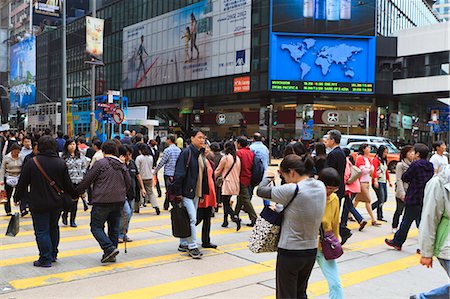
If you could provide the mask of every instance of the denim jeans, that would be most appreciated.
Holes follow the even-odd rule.
[[[317,253],[316,260],[320,268],[328,283],[329,291],[329,299],[344,299],[343,293],[343,289],[340,282],[337,264],[336,260],[326,260],[321,250],[318,250]]]
[[[341,216],[341,226],[345,227],[347,226],[348,218],[348,213],[350,212],[355,218],[358,223],[360,223],[363,221],[363,217],[361,215],[354,206],[353,203],[353,194],[351,195],[346,195]]]
[[[129,228],[129,224],[133,213],[132,213],[134,205],[134,200],[130,201],[126,200],[123,207],[121,214],[120,221],[119,238],[124,239],[124,237],[127,237],[128,230]]]
[[[374,190],[377,196],[377,201],[373,203],[372,204],[372,210],[377,209],[377,219],[382,221],[383,217],[383,211],[382,209],[384,204],[387,200],[387,183],[383,183],[379,182],[379,187],[377,188],[373,187]]]
[[[401,247],[406,240],[407,238],[408,233],[412,223],[415,221],[419,226],[420,222],[421,214],[422,210],[422,206],[418,205],[405,205],[405,212],[401,222],[399,230],[395,233],[393,241],[395,245],[399,246]]]
[[[51,263],[53,259],[56,259],[58,252],[58,247],[60,239],[60,235],[58,223],[61,214],[61,210],[60,209],[49,212],[31,212],[37,245],[39,250],[39,261],[45,264]]]
[[[450,298],[450,284],[447,284],[443,286],[425,293],[418,294],[416,297],[419,299],[433,299]],[[447,273],[450,279],[450,260],[438,259],[440,263]]]
[[[91,212],[91,222],[90,224],[92,233],[95,238],[104,252],[107,253],[109,252],[118,246],[119,227],[120,222],[121,212],[123,208],[123,203],[113,203],[115,204],[93,205]],[[109,224],[108,225],[108,234],[107,236],[104,230],[105,223]]]
[[[191,236],[187,238],[180,238],[180,245],[185,246],[187,245],[189,249],[193,249],[198,248],[196,237],[197,211],[198,206],[199,198],[197,197],[193,199],[183,197],[182,202],[187,211],[190,220]]]

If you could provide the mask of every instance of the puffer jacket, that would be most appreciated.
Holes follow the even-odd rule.
[[[447,165],[439,174],[428,181],[425,188],[421,221],[419,229],[419,246],[421,250],[421,256],[430,258],[434,256],[446,260],[450,260],[450,165]]]
[[[131,186],[131,179],[128,171],[124,163],[123,163],[116,157],[112,156],[108,156],[103,159],[97,161],[92,168],[88,171],[83,180],[79,184],[76,189],[78,193],[82,194],[92,183],[93,185],[91,204],[104,204],[123,203],[126,198],[126,192]]]
[[[403,181],[402,180],[402,176],[406,171],[409,167],[412,162],[408,161],[407,159],[403,159],[401,162],[397,163],[396,168],[396,183],[395,188],[396,198],[404,198],[406,194],[406,192],[410,184]]]

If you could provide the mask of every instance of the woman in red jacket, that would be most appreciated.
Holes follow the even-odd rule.
[[[205,150],[206,163],[207,171],[207,177],[208,181],[209,193],[202,198],[199,199],[197,214],[197,221],[196,225],[203,221],[202,228],[202,248],[217,248],[217,245],[210,242],[211,218],[217,203],[216,202],[216,194],[215,192],[216,188],[214,180],[213,162],[209,158],[211,152],[209,146],[205,144],[204,146]]]

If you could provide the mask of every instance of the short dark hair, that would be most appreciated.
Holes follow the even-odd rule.
[[[240,146],[245,148],[246,147],[248,146],[248,141],[246,137],[245,136],[241,136],[239,137],[238,138],[236,142],[240,145]]]
[[[168,135],[167,136],[167,140],[169,140],[173,143],[177,142],[176,141],[175,135],[171,134],[170,134]]]
[[[402,160],[406,158],[409,151],[414,150],[414,147],[411,145],[407,145],[405,146],[401,149],[400,156],[400,160]]]
[[[65,143],[63,149],[62,157],[63,159],[67,159],[69,156],[68,150],[68,146],[72,143],[75,142],[74,139],[67,139]],[[75,150],[74,154],[76,158],[79,158],[80,156],[80,152],[77,145],[76,147],[75,145]]]
[[[51,135],[51,129],[50,128],[46,128],[44,131],[44,134],[47,135]]]
[[[21,146],[17,143],[15,142],[11,144],[10,151],[17,150],[21,150]]]
[[[56,152],[56,140],[50,136],[46,135],[43,136],[38,139],[38,150],[40,153],[45,152],[49,152],[49,151],[57,153]]]
[[[135,135],[134,138],[135,143],[141,142],[143,138],[143,135],[140,133],[139,133]]]
[[[190,133],[190,137],[194,137],[198,135],[196,134],[202,133],[204,136],[205,134],[202,130],[198,129],[192,129]]]
[[[27,134],[25,136],[24,134],[23,140],[28,139],[28,140],[32,140],[31,136]]]
[[[127,149],[125,145],[121,145],[118,149],[118,154],[119,156],[123,156],[127,155]]]
[[[254,140],[257,141],[262,141],[262,137],[261,133],[257,132],[255,132],[253,136]]]
[[[110,140],[106,140],[102,145],[101,149],[104,154],[113,155],[117,156],[118,152],[118,148],[115,142],[114,141],[109,139]]]
[[[340,131],[336,130],[330,130],[328,133],[328,138],[333,140],[338,144],[340,144],[342,135]]]
[[[419,153],[420,158],[423,159],[427,159],[429,152],[429,147],[422,143],[416,143],[414,146],[414,151],[415,149],[416,153]]]
[[[326,186],[331,186],[335,187],[340,186],[341,180],[339,174],[336,169],[330,167],[326,167],[328,168],[325,168],[320,171],[318,179],[323,182]]]
[[[150,149],[148,145],[144,143],[140,143],[137,147],[138,151],[140,151],[142,155],[146,156],[150,155]]]
[[[432,149],[435,151],[437,151],[437,147],[439,147],[444,144],[446,144],[442,141],[437,141],[432,144]]]
[[[210,149],[214,152],[219,152],[221,151],[221,147],[219,143],[215,142],[213,142],[212,144],[211,142]]]
[[[92,144],[92,145],[97,147],[97,148],[101,149],[102,143],[99,139],[97,139],[93,141]]]
[[[58,131],[57,133],[57,137],[59,138],[63,138],[63,136],[64,136],[62,131]]]
[[[86,138],[84,136],[80,136],[79,138],[78,136],[77,143],[83,144],[86,144]]]

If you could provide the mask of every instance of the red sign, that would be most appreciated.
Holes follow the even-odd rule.
[[[242,77],[234,78],[234,93],[247,92],[251,91],[250,90],[250,76],[244,76],[246,77]]]
[[[121,108],[116,108],[113,114],[113,118],[114,122],[118,125],[122,123],[124,121],[125,117],[124,112]]]

